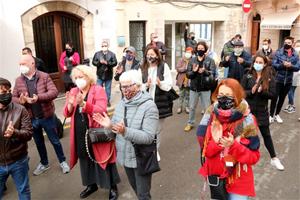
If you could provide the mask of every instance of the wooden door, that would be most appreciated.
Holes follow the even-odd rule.
[[[73,15],[67,13],[61,12],[49,12],[51,13],[44,14],[33,20],[33,25],[34,41],[36,53],[36,56],[44,61],[47,73],[49,73],[56,86],[60,92],[64,92],[64,86],[62,78],[62,73],[59,67],[59,59],[61,54],[64,50],[66,42],[71,41],[75,49],[79,54],[82,61],[84,57],[83,53],[82,30],[82,24],[81,19]]]
[[[259,47],[259,43],[260,27],[260,22],[258,21],[253,21],[252,23],[252,27],[251,44],[251,54],[254,55],[255,55]]]

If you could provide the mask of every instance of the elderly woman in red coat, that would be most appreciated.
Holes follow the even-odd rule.
[[[66,103],[64,109],[64,113],[65,117],[71,117],[70,148],[71,148],[70,163],[71,170],[79,159],[82,183],[87,188],[80,193],[80,198],[85,198],[98,189],[98,185],[102,188],[110,189],[109,196],[109,200],[118,199],[117,183],[121,181],[120,180],[116,166],[116,152],[114,140],[104,143],[86,144],[85,135],[88,128],[95,128],[101,126],[91,118],[94,112],[101,113],[106,112],[107,104],[107,98],[104,89],[100,86],[96,85],[96,75],[89,66],[80,65],[73,69],[71,76],[77,87],[72,89],[67,95]],[[87,152],[86,146],[88,146],[88,150]]]

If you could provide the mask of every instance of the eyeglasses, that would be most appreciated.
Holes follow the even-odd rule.
[[[121,90],[126,90],[135,85],[135,83],[134,83],[130,85],[123,85],[121,86]]]
[[[106,45],[102,45],[102,47],[109,47]]]

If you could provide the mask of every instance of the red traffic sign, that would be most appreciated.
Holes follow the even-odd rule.
[[[250,0],[244,0],[244,1],[242,5],[243,10],[246,14],[247,13],[251,10],[252,4]]]

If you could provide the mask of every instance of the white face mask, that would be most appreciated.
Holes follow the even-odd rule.
[[[188,59],[190,59],[192,55],[190,52],[186,52],[185,54],[185,58]]]
[[[267,45],[262,45],[262,47],[264,50],[268,50],[269,48],[269,46]]]
[[[153,40],[154,42],[158,42],[158,38],[154,38]]]
[[[79,78],[75,80],[75,83],[80,90],[81,88],[81,90],[85,88],[87,84],[87,81],[86,80],[82,78]]]
[[[297,53],[299,54],[300,52],[300,47],[296,47],[294,48]]]
[[[108,47],[102,47],[102,51],[106,51],[104,52],[108,51]]]
[[[29,74],[27,73],[31,70],[30,69],[28,66],[24,65],[20,65],[20,72],[24,75]]]

